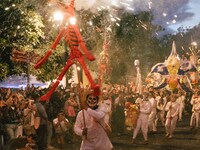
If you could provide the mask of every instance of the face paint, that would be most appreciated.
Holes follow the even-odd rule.
[[[89,95],[88,95],[86,99],[86,102],[89,107],[93,109],[96,108],[97,108],[98,102],[98,97],[97,96]]]

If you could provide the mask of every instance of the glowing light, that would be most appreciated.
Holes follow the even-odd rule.
[[[58,11],[56,12],[55,12],[53,16],[54,18],[54,20],[58,21],[62,21],[63,20],[63,16],[62,12]]]
[[[103,6],[101,6],[102,9],[107,9]]]
[[[117,19],[111,18],[111,21],[115,22],[116,20]]]
[[[121,19],[117,17],[115,18],[120,21]]]
[[[6,11],[9,10],[9,7],[6,7],[5,9]]]
[[[127,7],[128,10],[134,11],[134,9],[130,7]]]
[[[119,3],[128,7],[131,5],[123,2],[121,2]]]
[[[166,22],[166,24],[169,24],[169,22]]]
[[[112,1],[111,4],[116,6],[117,4],[117,2],[116,1]]]
[[[118,26],[120,26],[120,24],[118,23],[115,24]]]
[[[13,4],[12,3],[12,7],[15,7],[17,5]]]
[[[20,26],[18,24],[17,29],[20,29]]]
[[[192,42],[191,45],[196,46],[197,46],[197,43],[196,42]]]
[[[80,66],[77,66],[77,70],[80,71],[81,70]]]
[[[112,29],[109,27],[106,29],[111,32],[112,32]],[[116,24],[117,24],[117,23],[116,22]]]
[[[172,23],[174,23],[175,25],[176,21],[175,18],[173,21],[172,19]]]
[[[152,2],[150,1],[149,3],[148,1],[149,9],[151,9]]]
[[[177,18],[177,15],[174,15],[175,18]]]
[[[92,26],[93,25],[92,21],[89,21],[89,25]]]
[[[76,23],[76,18],[75,17],[71,17],[69,20],[71,25],[75,25]]]
[[[97,8],[98,11],[101,11],[101,8]]]
[[[163,13],[163,16],[166,17],[168,15],[165,13]]]

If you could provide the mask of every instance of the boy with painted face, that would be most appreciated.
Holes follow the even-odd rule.
[[[110,150],[112,149],[112,145],[108,136],[107,137],[107,133],[105,131],[105,127],[104,118],[106,113],[106,109],[103,105],[99,105],[99,97],[94,95],[90,93],[86,95],[85,100],[85,104],[82,104],[83,109],[78,113],[74,127],[74,130],[76,134],[83,137],[80,150]]]

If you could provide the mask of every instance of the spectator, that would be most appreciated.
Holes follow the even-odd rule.
[[[25,135],[37,134],[36,133],[34,127],[34,117],[36,110],[36,108],[34,104],[34,100],[31,100],[31,99],[27,101],[27,103],[26,107],[23,112],[24,114],[23,127]]]
[[[41,104],[39,95],[37,94],[35,94],[36,108],[36,112],[35,116],[38,116],[40,118],[40,122],[39,126],[36,130],[36,132],[38,139],[38,149],[40,150],[44,150],[47,146],[47,129],[48,119],[46,111],[43,105]]]
[[[64,117],[66,116],[62,113],[60,113],[56,116],[58,117],[53,120],[53,124],[55,131],[55,132],[57,143],[60,147],[62,149],[64,148],[65,140],[65,136],[66,136],[69,124],[69,122],[67,118]]]

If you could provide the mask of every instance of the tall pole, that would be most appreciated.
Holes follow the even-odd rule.
[[[27,59],[28,57],[27,64],[27,88],[29,91],[30,87],[30,54],[31,53],[27,52]]]
[[[142,94],[142,87],[141,74],[139,64],[140,63],[139,60],[135,60],[134,65],[135,63],[136,70],[136,74],[137,72],[136,77],[136,93]]]

